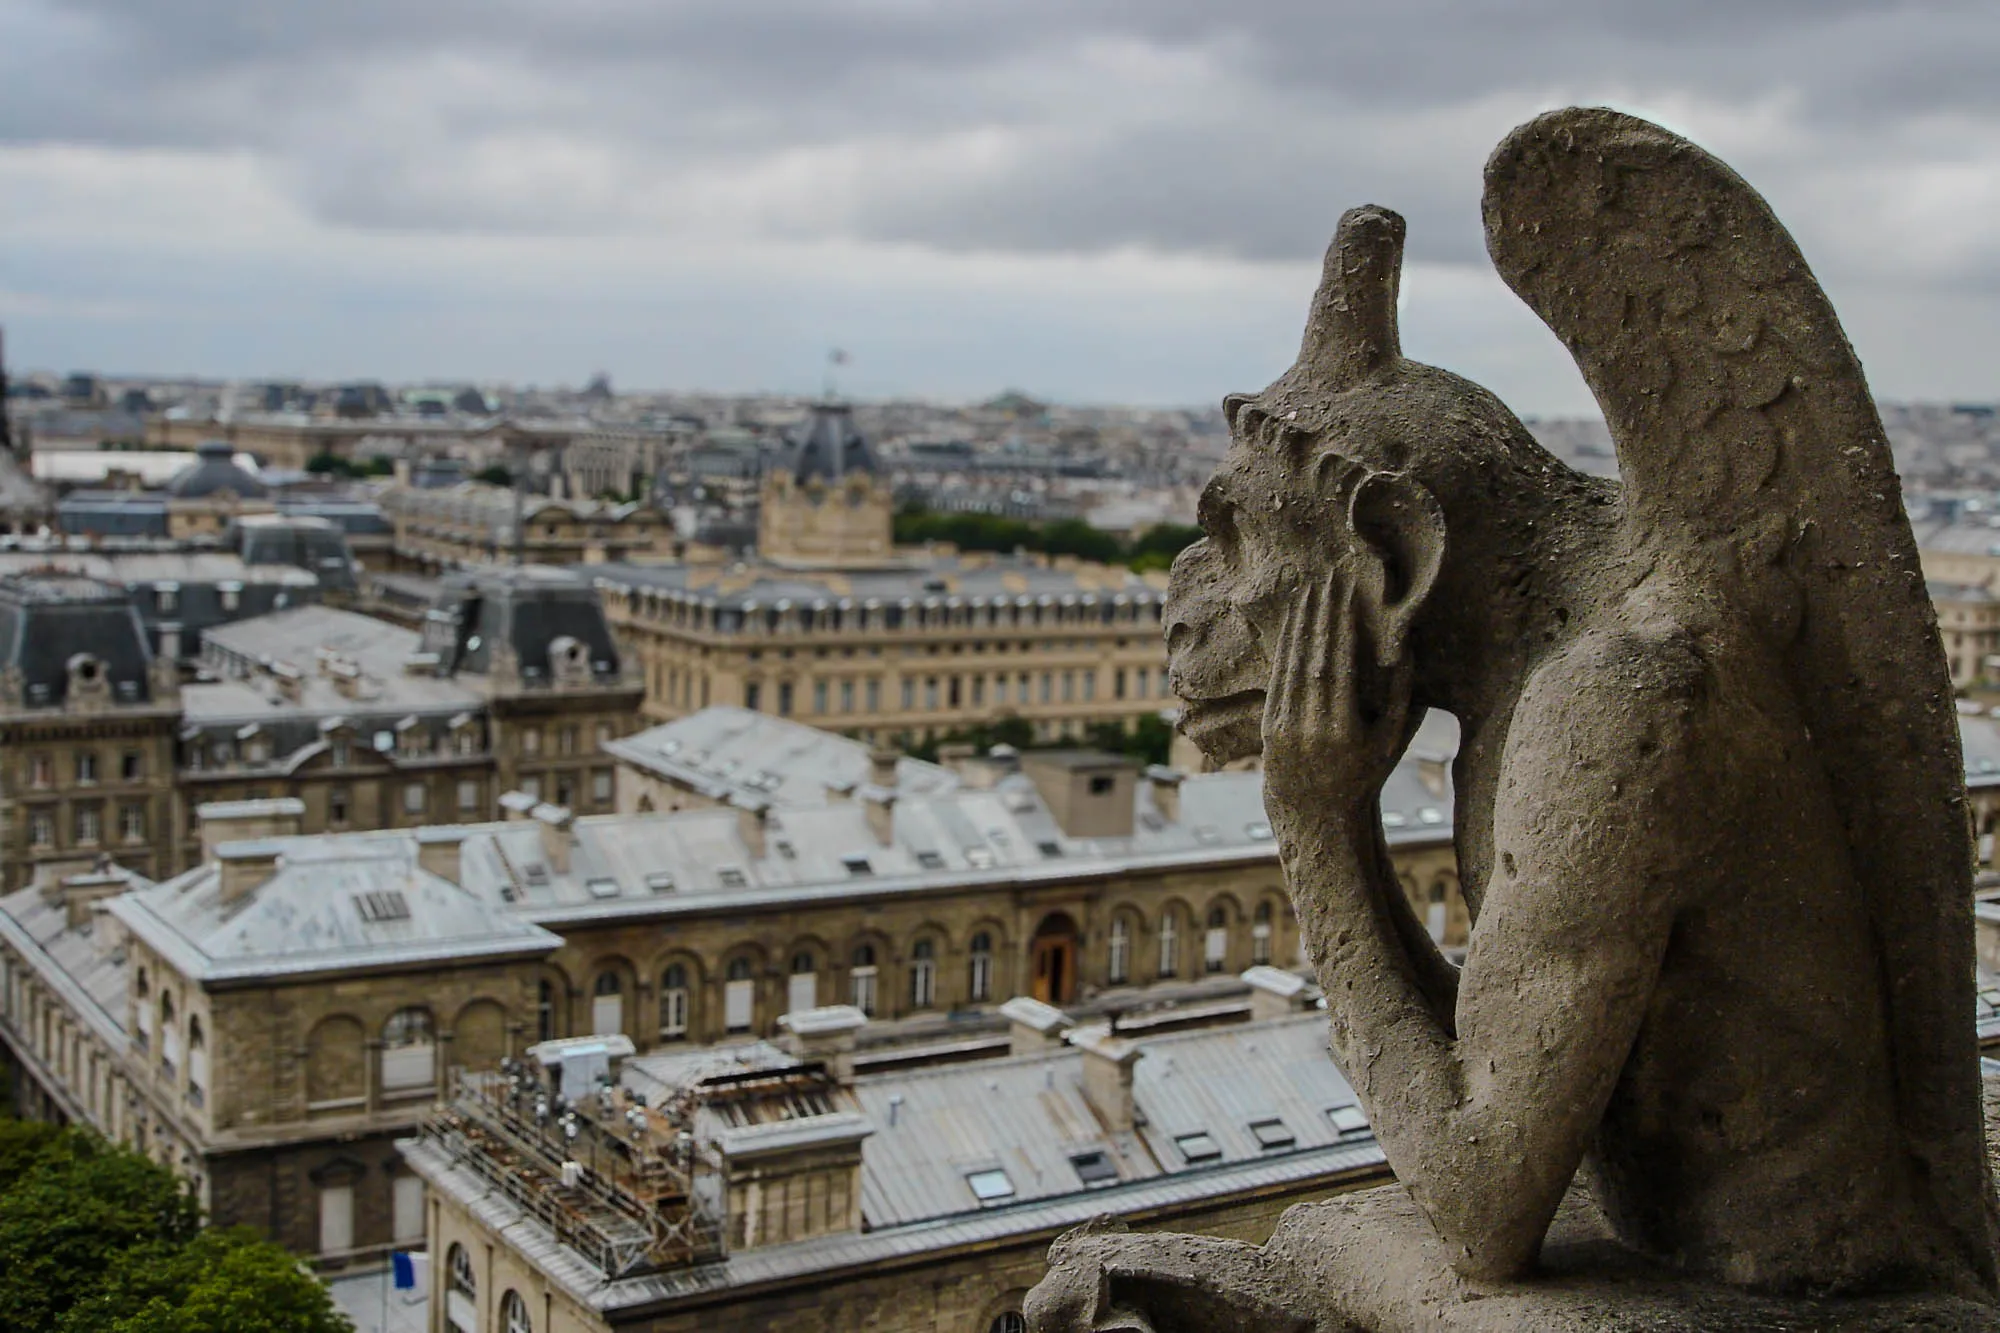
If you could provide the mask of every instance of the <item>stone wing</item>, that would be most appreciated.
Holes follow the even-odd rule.
[[[1887,441],[1858,363],[1828,301],[1793,241],[1759,195],[1714,156],[1652,124],[1605,109],[1572,109],[1546,114],[1511,133],[1488,161],[1483,207],[1489,252],[1502,276],[1569,348],[1604,412],[1618,451],[1627,529],[1635,549],[1677,553],[1765,632],[1790,679],[1843,813],[1856,869],[1866,889],[1890,1000],[1904,1136],[1910,1153],[1926,1160],[1937,1207],[1992,1281],[1994,1214],[1983,1165],[1973,1008],[1970,864],[1956,710]]]

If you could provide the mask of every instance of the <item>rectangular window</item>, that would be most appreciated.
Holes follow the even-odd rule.
[[[752,1025],[755,983],[754,979],[729,980],[725,984],[725,1026],[730,1033],[748,1032]]]
[[[916,702],[916,684],[914,679],[906,678],[902,682],[902,708],[906,711],[914,710]]]
[[[558,773],[555,778],[555,801],[557,805],[567,808],[572,806],[574,794],[572,775],[565,773]]]
[[[178,611],[178,584],[157,584],[155,586],[157,610],[162,615],[172,615]]]
[[[146,811],[144,805],[126,804],[120,808],[120,838],[127,843],[143,842],[146,838]]]
[[[1151,672],[1144,668],[1138,668],[1133,673],[1136,696],[1141,699],[1147,699]]]
[[[521,735],[521,753],[525,755],[539,755],[541,748],[541,733],[539,727],[530,727],[523,729]]]
[[[1204,960],[1205,970],[1210,973],[1219,973],[1224,969],[1226,957],[1228,932],[1226,927],[1211,927],[1206,930],[1204,944]]]
[[[594,746],[599,749],[612,738],[612,728],[609,722],[597,722],[594,728]]]
[[[425,1188],[422,1178],[414,1175],[398,1175],[393,1179],[392,1220],[392,1240],[399,1245],[421,1243],[425,1238]]]
[[[37,810],[30,813],[30,844],[35,847],[44,848],[53,846],[55,842],[55,818],[53,812],[45,810]]]
[[[322,1187],[319,1197],[319,1243],[321,1254],[343,1254],[353,1249],[353,1188],[349,1185]]]
[[[98,779],[98,757],[94,752],[82,751],[75,754],[76,781],[80,785],[94,785]]]
[[[561,727],[558,733],[558,753],[565,756],[576,754],[578,731],[576,727],[571,725]]]
[[[814,681],[813,692],[813,709],[815,713],[823,714],[828,711],[829,699],[829,683],[823,680]]]
[[[842,713],[852,713],[854,709],[854,683],[850,680],[841,682],[840,697],[840,709]]]
[[[816,986],[817,974],[811,971],[794,972],[788,979],[787,999],[789,1012],[802,1012],[816,1007]]]
[[[757,712],[760,708],[761,688],[759,682],[747,682],[744,687],[744,707],[748,710]]]
[[[600,805],[610,803],[613,795],[613,773],[607,769],[595,769],[591,775],[591,789],[593,802]]]
[[[1085,701],[1093,701],[1095,697],[1095,689],[1096,673],[1092,671],[1085,671],[1082,675],[1082,696]]]
[[[1053,675],[1049,672],[1042,672],[1040,680],[1040,702],[1047,703],[1052,702],[1053,686]]]
[[[477,780],[465,779],[457,783],[457,809],[462,813],[471,813],[479,807],[480,785]]]
[[[878,679],[871,678],[865,684],[865,710],[871,714],[880,711],[880,683]]]
[[[524,794],[537,800],[541,798],[542,785],[540,775],[532,774],[520,777],[519,790]]]
[[[1114,672],[1113,681],[1113,691],[1114,699],[1122,700],[1126,697],[1127,689],[1127,679],[1126,670],[1121,667]]]
[[[242,584],[235,582],[224,582],[217,585],[219,594],[221,609],[227,612],[236,611],[240,607]]]
[[[143,755],[136,751],[125,751],[121,757],[120,777],[121,781],[129,783],[143,780]]]
[[[403,809],[408,814],[424,814],[427,804],[427,788],[422,782],[410,782],[405,785],[403,796]]]
[[[872,965],[855,966],[850,975],[850,1003],[867,1015],[873,1016],[876,1006],[877,968]]]
[[[337,826],[346,824],[349,818],[349,797],[346,787],[334,787],[329,789],[328,800],[328,818],[331,825]]]
[[[794,684],[788,680],[779,684],[779,699],[778,710],[780,716],[788,717],[792,715],[794,704]]]
[[[345,739],[339,739],[331,742],[331,763],[337,767],[345,767],[351,762],[351,743]]]
[[[34,754],[30,760],[30,783],[32,787],[45,789],[54,786],[54,762],[49,754]]]
[[[100,841],[102,832],[102,814],[100,808],[93,806],[78,807],[75,813],[74,829],[76,841],[81,844],[94,844]]]
[[[980,707],[984,705],[985,681],[985,676],[973,676],[971,687],[971,702],[974,707]]]
[[[1007,692],[1008,678],[1003,673],[994,677],[994,700],[997,705],[1004,705],[1007,701]]]

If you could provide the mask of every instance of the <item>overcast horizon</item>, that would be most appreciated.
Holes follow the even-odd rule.
[[[1993,401],[2000,340],[2000,19],[1989,4],[1596,5],[1534,0],[1500,9],[1415,2],[1396,7],[1176,0],[773,0],[769,3],[471,0],[283,7],[246,0],[0,0],[0,316],[13,369],[91,369],[218,377],[580,383],[600,369],[627,391],[811,392],[830,347],[852,354],[839,382],[850,396],[980,399],[1010,387],[1060,402],[1187,406],[1265,384],[1291,361],[1321,252],[1342,208],[1377,201],[1410,218],[1404,350],[1483,381],[1524,415],[1586,415],[1596,408],[1559,344],[1491,273],[1479,237],[1480,166],[1505,131],[1544,108],[1575,102],[1609,104],[1659,120],[1721,154],[1768,197],[1822,277],[1882,399]]]

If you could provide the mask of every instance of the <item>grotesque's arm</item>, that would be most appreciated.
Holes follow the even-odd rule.
[[[1278,788],[1266,796],[1298,911],[1326,993],[1335,1051],[1368,1111],[1389,1162],[1469,1275],[1498,1279],[1528,1268],[1609,1098],[1645,1011],[1669,933],[1679,867],[1703,853],[1698,841],[1657,838],[1662,822],[1687,829],[1696,725],[1686,702],[1692,657],[1657,639],[1623,635],[1570,650],[1516,713],[1495,816],[1495,867],[1459,986],[1455,1027],[1441,1019],[1394,921],[1396,885],[1377,858],[1379,778],[1360,791],[1330,780],[1316,799],[1299,800],[1300,765],[1280,763]],[[1340,676],[1302,665],[1276,686],[1268,727],[1356,743],[1356,729]],[[1650,733],[1652,748],[1630,748],[1629,736]],[[1321,773],[1341,764],[1323,753]],[[1272,734],[1281,754],[1295,744]]]

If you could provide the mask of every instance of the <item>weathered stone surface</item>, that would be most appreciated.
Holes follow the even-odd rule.
[[[1304,934],[1327,997],[1333,1050],[1368,1110],[1400,1185],[1359,1199],[1293,1210],[1264,1248],[1096,1231],[1064,1239],[1029,1309],[1038,1330],[1996,1328],[1996,1213],[1985,1161],[1976,1050],[1967,826],[1949,684],[1886,442],[1860,369],[1818,284],[1764,201],[1718,160],[1653,125],[1608,111],[1571,109],[1516,129],[1489,160],[1485,205],[1489,249],[1501,274],[1567,344],[1603,407],[1621,458],[1617,486],[1578,476],[1540,449],[1503,405],[1476,384],[1401,358],[1395,322],[1403,221],[1371,207],[1343,218],[1295,367],[1260,395],[1226,400],[1234,444],[1201,503],[1206,537],[1176,563],[1167,638],[1187,733],[1216,761],[1262,752],[1268,809]],[[1456,839],[1474,929],[1463,969],[1446,961],[1395,890],[1375,814],[1381,784],[1428,706],[1461,720]]]

